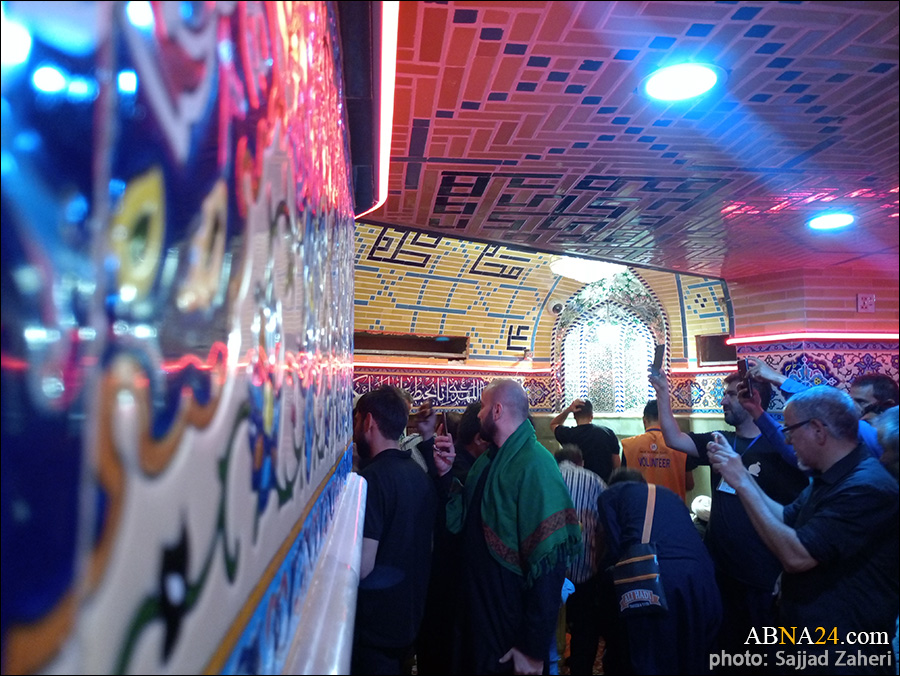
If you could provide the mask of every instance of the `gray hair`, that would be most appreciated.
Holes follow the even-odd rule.
[[[832,436],[842,440],[856,440],[858,436],[858,413],[855,403],[848,394],[834,387],[823,385],[812,387],[791,397],[787,403],[786,410],[790,409],[796,418],[803,420],[810,419],[817,419],[825,423]]]
[[[529,418],[529,406],[528,397],[522,385],[510,378],[500,378],[492,380],[485,390],[491,393],[492,401],[500,403],[511,410],[519,418],[521,422]]]
[[[898,416],[898,406],[894,406],[876,417],[874,424],[878,432],[878,440],[884,450],[880,461],[897,480],[900,473],[900,440],[900,416]]]

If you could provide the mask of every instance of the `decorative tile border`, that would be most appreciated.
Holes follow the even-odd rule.
[[[467,405],[480,398],[482,390],[495,378],[513,378],[520,381],[528,394],[531,413],[543,413],[556,412],[552,401],[553,378],[550,373],[523,371],[480,369],[476,371],[463,371],[444,368],[410,370],[401,368],[371,367],[364,364],[354,364],[353,387],[355,394],[363,394],[386,384],[403,388],[410,393],[416,403],[431,399],[434,407],[443,411],[451,410],[462,411]]]

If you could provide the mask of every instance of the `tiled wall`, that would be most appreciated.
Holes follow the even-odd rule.
[[[549,266],[553,256],[481,243],[361,224],[356,227],[356,256],[355,330],[470,336],[470,359],[480,364],[516,362],[525,347],[533,351],[535,364],[549,365],[552,353],[552,330],[557,318],[548,310],[553,301],[567,302],[585,285],[553,273]],[[673,365],[680,365],[696,359],[693,335],[730,332],[731,318],[727,287],[721,280],[643,269],[631,269],[658,300],[669,325]]]
[[[336,500],[350,470],[352,371],[352,211],[334,8],[323,3],[69,3],[4,3],[2,285],[3,290],[2,417],[2,667],[4,673],[216,672],[270,673],[281,670]]]
[[[669,327],[669,347],[671,351],[671,366],[678,367],[696,366],[697,359],[695,335],[729,334],[732,323],[732,311],[729,296],[729,286],[721,280],[653,270],[637,269],[634,271],[655,294],[666,311]]]
[[[492,369],[488,368],[468,370],[419,367],[411,368],[394,368],[357,363],[354,368],[353,386],[356,393],[363,394],[384,385],[390,385],[403,388],[411,394],[417,406],[427,400],[432,401],[436,409],[462,411],[469,404],[479,399],[483,389],[495,378],[514,378],[522,384],[528,394],[530,410],[535,414],[556,412],[553,395],[554,391],[553,379],[547,368],[536,372],[526,369],[518,371],[507,369]]]
[[[896,262],[895,258],[891,268],[868,268],[845,266],[830,268],[809,268],[787,271],[777,277],[753,277],[736,280],[729,284],[734,304],[737,336],[767,335],[793,331],[897,332],[900,309]],[[857,294],[875,294],[875,312],[857,312]]]
[[[548,309],[557,299],[566,305],[565,318],[587,288],[583,284],[550,271],[551,255],[364,224],[356,226],[355,330],[435,335],[469,335],[470,345],[466,366],[517,374],[516,368],[525,348],[533,351],[533,366],[541,370],[559,364],[559,355],[554,356],[554,330],[560,318]],[[630,269],[655,311],[670,348],[670,366],[683,367],[696,362],[694,334],[729,333],[731,317],[727,286],[721,280],[642,269]],[[418,368],[412,370],[399,358],[394,366],[378,366],[375,377],[414,378],[414,387],[436,392],[437,405],[459,407],[473,393],[471,373],[452,364],[433,364],[427,379]],[[536,383],[535,402],[540,401],[540,411],[553,411],[561,406],[562,389],[556,376],[534,373],[531,380]],[[359,356],[355,364],[356,391],[364,391],[373,374],[365,362],[390,363],[390,357]],[[635,300],[627,295],[612,299],[627,309]]]
[[[855,378],[868,374],[885,374],[897,382],[900,369],[900,345],[897,341],[879,342],[860,340],[828,341],[798,340],[738,346],[738,356],[750,356],[763,359],[781,373],[810,386],[819,385],[831,385],[847,391]],[[784,398],[777,392],[770,409],[779,413],[784,405]]]

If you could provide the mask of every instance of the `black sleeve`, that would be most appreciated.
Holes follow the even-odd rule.
[[[557,441],[561,444],[571,443],[572,441],[570,429],[561,424],[556,427],[554,431],[554,435]]]
[[[698,465],[709,465],[707,450],[707,444],[713,440],[712,433],[696,433],[690,432],[689,435],[694,442],[699,455],[698,459],[696,461]]]
[[[437,469],[434,460],[434,437],[417,443],[417,448],[422,456],[427,467],[429,476],[435,479],[438,475]]]
[[[561,557],[554,568],[538,578],[525,593],[525,616],[522,636],[516,647],[521,651],[533,659],[548,660],[550,643],[553,639],[561,602],[562,587],[565,579],[566,564],[565,557]]]

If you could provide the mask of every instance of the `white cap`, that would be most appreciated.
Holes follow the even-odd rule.
[[[692,500],[691,507],[692,512],[700,519],[704,521],[708,521],[710,516],[711,502],[711,497],[704,495],[699,495]]]

